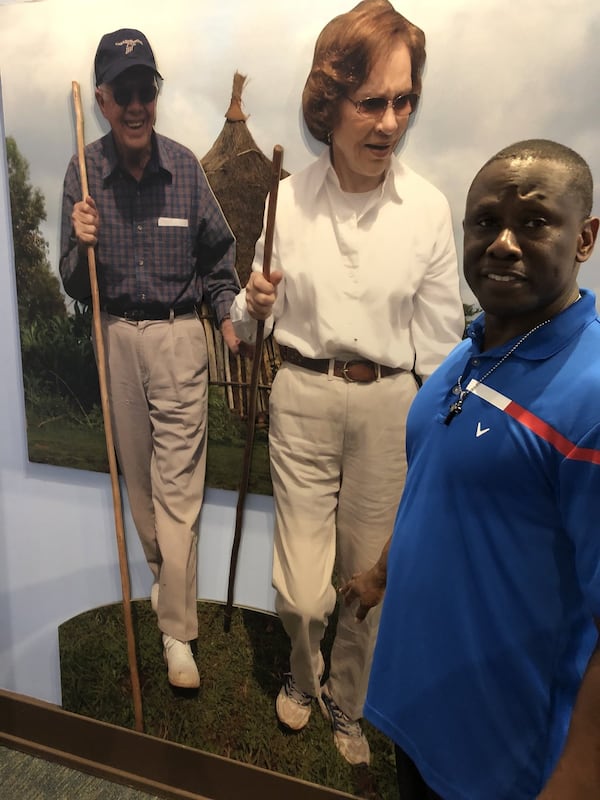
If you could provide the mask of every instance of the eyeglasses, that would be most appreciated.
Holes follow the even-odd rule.
[[[416,109],[419,99],[419,95],[415,93],[409,93],[404,95],[399,95],[390,100],[384,97],[370,97],[360,100],[353,100],[346,96],[346,99],[350,101],[355,107],[357,112],[363,116],[374,118],[382,117],[390,105],[397,117],[406,117],[413,113]]]
[[[143,84],[137,86],[133,85],[111,86],[112,97],[117,104],[122,107],[128,106],[132,101],[135,94],[141,104],[149,104],[155,100],[158,92],[158,87],[154,84]]]

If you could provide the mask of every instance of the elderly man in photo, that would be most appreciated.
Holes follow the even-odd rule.
[[[72,158],[65,176],[62,217],[60,270],[66,292],[78,301],[89,302],[90,288],[86,254],[89,246],[95,246],[111,412],[117,456],[125,482],[133,517],[154,581],[150,595],[162,635],[169,682],[176,687],[196,688],[200,676],[189,643],[198,637],[196,571],[198,520],[203,497],[207,433],[207,347],[204,329],[195,309],[204,298],[211,304],[225,341],[235,353],[238,343],[229,318],[229,308],[240,287],[234,270],[235,240],[197,159],[190,150],[154,131],[160,76],[150,44],[142,31],[122,28],[102,37],[95,56],[96,102],[111,131],[85,148],[90,195],[82,199],[78,159]]]

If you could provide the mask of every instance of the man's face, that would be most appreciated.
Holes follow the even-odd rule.
[[[557,314],[578,296],[576,281],[579,263],[587,260],[592,251],[599,220],[586,218],[580,200],[570,188],[570,172],[566,166],[547,159],[526,158],[502,160],[490,163],[475,179],[468,194],[464,223],[464,275],[471,289],[487,314],[503,319],[518,319],[518,326],[525,330]]]
[[[110,124],[119,154],[125,161],[138,158],[141,153],[150,151],[152,130],[156,119],[156,88],[154,72],[149,68],[136,66],[129,69],[120,75],[109,85],[103,85],[96,90],[96,96],[101,112]]]

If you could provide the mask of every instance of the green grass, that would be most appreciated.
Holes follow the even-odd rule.
[[[108,462],[104,430],[92,427],[61,417],[42,419],[28,408],[27,416],[28,459],[34,462],[104,472],[108,472]]]
[[[207,459],[206,486],[238,491],[241,482],[244,448],[244,442],[230,443],[214,442],[209,436]],[[248,491],[252,493],[263,494],[272,494],[272,488],[270,476],[268,445],[266,438],[255,437],[253,448]]]
[[[108,473],[108,463],[104,429],[75,422],[65,417],[41,418],[28,408],[27,417],[28,451],[29,459],[34,462]],[[245,440],[217,441],[210,438],[210,419],[206,481],[207,486],[238,491],[240,484]],[[249,491],[258,494],[272,494],[270,478],[267,437],[262,431],[255,436],[250,475]]]
[[[199,633],[197,659],[201,676],[201,689],[195,693],[175,690],[168,684],[156,620],[148,601],[134,601],[133,610],[146,733],[373,800],[398,800],[392,744],[366,722],[364,726],[372,748],[371,767],[351,767],[337,754],[329,726],[315,705],[308,727],[296,735],[285,731],[277,722],[273,703],[288,665],[289,644],[278,618],[258,611],[234,609],[230,633],[223,632],[223,606],[212,603],[198,603]],[[86,612],[60,626],[59,633],[63,705],[67,710],[133,729],[134,723],[121,603]],[[331,646],[331,633],[322,644],[326,660]]]

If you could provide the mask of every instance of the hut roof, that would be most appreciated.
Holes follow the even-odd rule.
[[[235,72],[231,100],[223,128],[211,148],[201,160],[202,165],[213,190],[236,237],[237,245],[236,267],[242,286],[247,282],[254,254],[255,243],[260,235],[263,221],[265,200],[269,190],[273,163],[260,149],[254,140],[246,124],[247,118],[242,109],[242,92],[247,77]],[[290,173],[282,172],[282,178]]]

